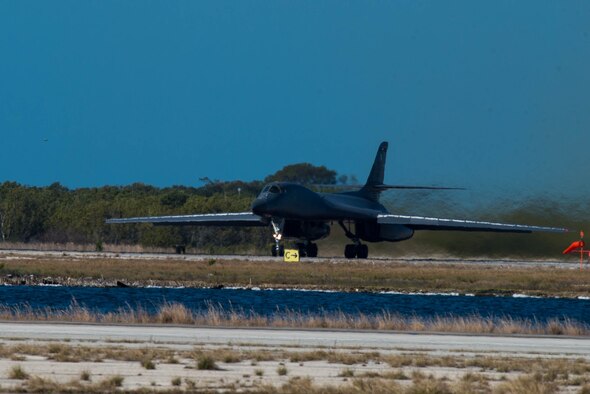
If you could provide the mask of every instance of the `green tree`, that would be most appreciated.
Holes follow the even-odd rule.
[[[299,163],[297,164],[287,165],[280,170],[271,175],[270,175],[265,178],[265,182],[282,181],[291,182],[295,182],[303,184],[336,184],[336,171],[331,170],[323,166],[315,166],[309,163]]]

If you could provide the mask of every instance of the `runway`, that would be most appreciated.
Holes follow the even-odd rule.
[[[66,257],[78,259],[98,259],[109,258],[127,260],[169,260],[192,261],[229,260],[263,262],[283,259],[279,257],[253,255],[225,255],[191,254],[155,253],[97,252],[69,251],[44,251],[32,250],[0,249],[0,256],[7,260],[16,259],[38,258],[44,256],[58,258]],[[398,263],[421,265],[427,264],[444,265],[480,265],[502,267],[535,268],[539,267],[571,269],[578,269],[577,260],[499,258],[465,258],[433,255],[429,257],[421,256],[371,256],[367,259],[361,260],[355,259],[354,263],[377,264],[389,264],[393,262]],[[309,262],[350,263],[351,260],[338,256],[330,257],[302,258],[302,262]]]
[[[286,329],[234,328],[193,327],[187,326],[110,325],[96,324],[1,322],[0,327],[0,339],[5,340],[13,339],[43,341],[68,340],[84,342],[138,342],[177,345],[245,345],[279,347],[321,347],[375,349],[382,351],[393,351],[401,349],[435,351],[439,353],[464,351],[473,352],[487,352],[520,355],[528,355],[575,356],[590,357],[590,338],[554,336],[503,336],[389,332],[385,331],[316,330]]]

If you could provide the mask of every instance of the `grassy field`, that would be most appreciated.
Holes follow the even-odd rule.
[[[113,257],[84,258],[74,257],[65,253],[61,256],[24,256],[5,254],[0,255],[0,283],[18,283],[31,281],[30,275],[37,279],[44,278],[67,285],[113,285],[117,281],[139,286],[149,284],[195,287],[212,286],[255,286],[263,288],[288,288],[332,289],[346,291],[452,292],[469,293],[478,295],[523,293],[531,295],[542,295],[566,297],[590,296],[590,270],[578,271],[573,263],[571,269],[548,267],[522,267],[475,264],[438,264],[434,262],[413,264],[398,260],[361,261],[331,260],[290,264],[277,260],[257,261],[222,259],[211,259],[200,261],[181,260],[177,258],[163,259],[129,259]]]

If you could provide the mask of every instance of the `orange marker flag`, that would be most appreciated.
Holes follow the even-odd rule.
[[[561,253],[566,254],[570,253],[576,249],[581,248],[583,248],[585,244],[584,241],[575,241],[567,248]]]

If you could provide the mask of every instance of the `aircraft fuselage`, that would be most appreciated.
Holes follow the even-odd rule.
[[[271,183],[265,187],[252,204],[252,212],[263,217],[274,218],[280,218],[288,220],[317,221],[369,220],[374,220],[377,214],[388,212],[381,204],[346,193],[317,193],[299,184],[285,183]]]

